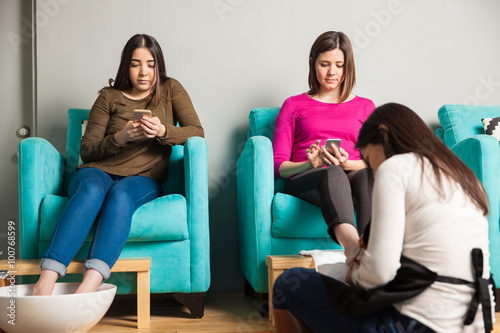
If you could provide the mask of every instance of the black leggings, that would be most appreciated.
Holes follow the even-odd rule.
[[[356,227],[360,235],[371,218],[371,198],[373,182],[372,169],[366,168],[346,174],[339,166],[331,166],[326,168],[314,168],[301,173],[288,180],[284,188],[284,192],[297,197],[320,207],[323,216],[328,226],[328,233],[332,239],[338,243],[334,233],[334,225],[341,223],[348,223]],[[356,208],[356,224],[354,220],[354,205]]]

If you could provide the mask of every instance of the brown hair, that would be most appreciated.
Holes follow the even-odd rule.
[[[422,161],[425,156],[430,162],[438,182],[436,190],[442,195],[442,175],[458,183],[478,208],[482,210],[485,216],[488,214],[488,201],[486,191],[471,169],[461,160],[437,137],[417,114],[406,106],[395,103],[389,103],[376,108],[364,123],[359,133],[358,140],[355,147],[361,149],[370,144],[382,144],[386,158],[399,154],[412,152],[418,154]]]
[[[163,55],[161,48],[155,38],[145,34],[136,34],[128,40],[122,52],[120,64],[115,80],[111,79],[109,81],[109,85],[114,88],[125,92],[130,91],[133,87],[131,80],[130,81],[129,69],[133,53],[138,48],[147,48],[151,53],[155,63],[156,76],[156,81],[153,87],[153,94],[152,105],[158,105],[161,101],[162,96],[161,88],[161,84],[167,80],[165,61]]]
[[[329,31],[322,34],[316,39],[311,48],[309,59],[309,72],[308,81],[310,90],[308,91],[308,95],[314,95],[318,93],[320,88],[320,84],[317,79],[317,75],[315,67],[316,60],[321,53],[339,48],[343,52],[344,58],[344,72],[343,79],[340,86],[340,96],[339,103],[341,103],[347,99],[355,85],[356,79],[355,70],[355,66],[352,47],[348,37],[342,32]]]

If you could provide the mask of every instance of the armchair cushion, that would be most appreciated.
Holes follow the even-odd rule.
[[[271,233],[273,237],[298,238],[318,238],[327,237],[327,226],[318,207],[311,204],[294,196],[282,193],[277,193],[274,197],[272,207],[272,220]]]
[[[484,134],[484,129],[481,122],[481,118],[491,118],[500,117],[500,106],[482,106],[460,105],[443,105],[438,112],[438,117],[443,129],[443,140],[448,147],[451,147],[463,140],[474,135],[480,134]]]
[[[496,139],[500,141],[500,117],[495,117],[497,118],[484,118],[481,120],[483,124],[484,128],[485,134],[495,137]]]
[[[187,224],[187,211],[186,200],[183,196],[176,194],[159,197],[143,205],[136,210],[133,215],[130,233],[127,242],[162,241],[176,241],[189,239]],[[69,200],[68,198],[55,195],[48,195],[42,203],[40,217],[40,240],[49,242],[51,239],[60,216]],[[94,233],[94,227],[87,237],[86,241],[91,241]],[[165,222],[165,216],[169,216],[168,223]]]

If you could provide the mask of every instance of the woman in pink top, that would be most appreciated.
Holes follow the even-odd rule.
[[[355,68],[352,47],[346,35],[341,32],[325,32],[317,38],[311,49],[309,64],[309,82],[310,90],[306,93],[288,98],[284,103],[277,117],[273,142],[275,178],[288,178],[284,192],[303,199],[320,207],[331,237],[344,247],[348,263],[352,261],[359,247],[358,240],[371,215],[371,176],[358,151],[354,149],[360,128],[375,107],[373,101],[354,95],[351,91],[355,84]],[[341,139],[341,148],[324,146],[326,139]],[[356,223],[354,217],[354,206],[356,206]],[[326,148],[331,148],[333,153],[328,152]]]

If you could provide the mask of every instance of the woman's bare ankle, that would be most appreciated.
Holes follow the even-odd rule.
[[[33,295],[35,296],[39,296],[52,295],[53,290],[56,282],[59,276],[60,275],[56,272],[51,270],[42,270],[42,272],[39,279],[33,288]]]
[[[36,284],[33,289],[33,296],[43,296],[52,295],[52,294],[54,287],[55,286],[51,286],[47,285],[41,286],[38,284]]]
[[[103,276],[97,271],[93,269],[88,269],[84,274],[82,282],[78,287],[75,293],[76,294],[83,293],[96,292],[103,280]]]

